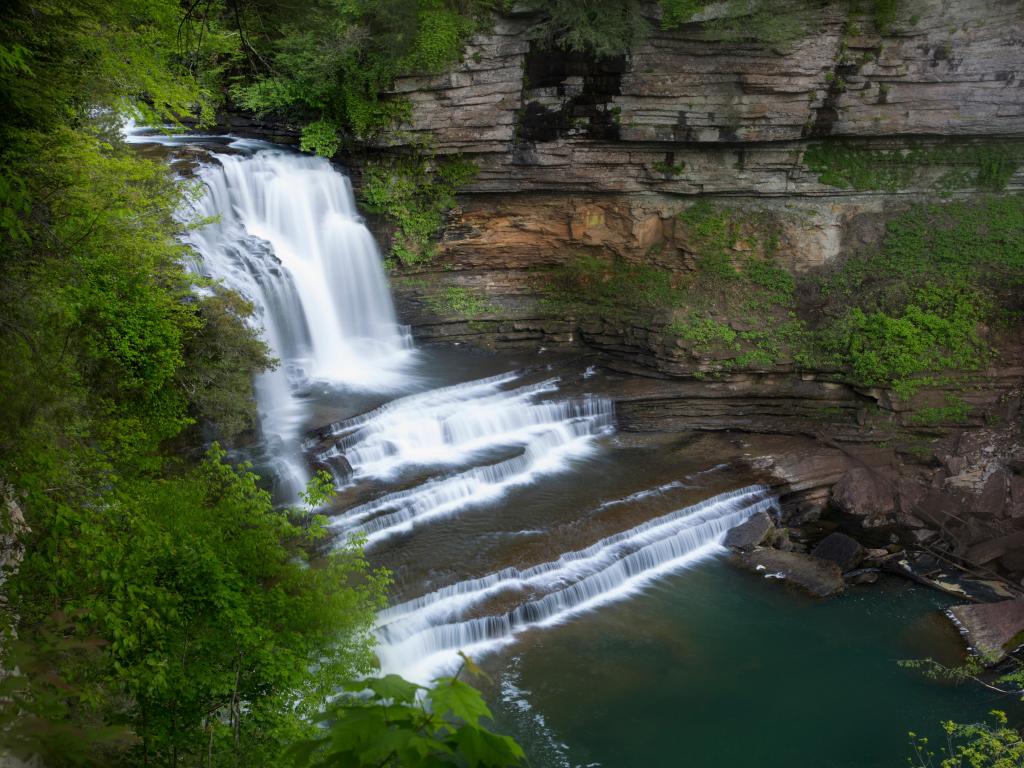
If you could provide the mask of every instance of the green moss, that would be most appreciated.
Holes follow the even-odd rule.
[[[656,172],[672,177],[676,176],[682,173],[685,168],[685,164],[681,162],[677,164],[663,161],[652,163],[651,168]]]
[[[991,345],[981,329],[992,324],[1013,304],[1024,281],[1024,198],[1013,196],[944,205],[918,205],[890,222],[880,250],[855,255],[820,283],[827,318],[816,333],[816,351],[824,356],[818,360],[845,369],[860,384],[891,387],[904,396],[923,386],[934,382],[934,374],[943,370],[968,371],[978,369],[992,354]]]
[[[428,297],[426,301],[429,307],[437,314],[446,315],[477,316],[491,312],[491,306],[484,296],[480,295],[469,289],[461,287],[446,287],[440,296]]]
[[[408,156],[368,162],[364,170],[361,200],[369,211],[386,215],[396,227],[390,254],[401,263],[408,265],[429,261],[437,253],[433,239],[443,226],[445,214],[454,206],[456,193],[474,178],[478,170],[472,162],[459,158],[440,159],[423,156]]]
[[[951,395],[946,397],[946,405],[937,407],[926,407],[916,410],[910,417],[911,422],[918,425],[927,426],[942,424],[955,424],[964,422],[968,417],[970,409],[967,403],[961,398]]]
[[[660,4],[662,12],[661,25],[662,29],[672,29],[688,22],[697,14],[702,11],[707,3],[703,0],[661,0]]]
[[[1024,149],[1019,142],[1000,142],[987,144],[947,145],[896,150],[877,150],[839,142],[811,144],[804,153],[804,163],[825,184],[846,189],[895,191],[921,185],[922,171],[939,166],[953,166],[953,169],[928,186],[941,191],[972,187],[993,191],[1003,190],[1019,166]]]
[[[675,320],[666,328],[667,332],[681,339],[691,342],[698,348],[706,349],[714,345],[732,346],[736,342],[737,332],[727,325],[705,317],[691,317],[686,320]]]
[[[588,254],[580,254],[561,266],[544,272],[541,280],[547,304],[553,308],[578,315],[600,314],[620,318],[639,309],[668,309],[679,305],[683,298],[682,292],[673,282],[671,274],[655,267],[639,265],[619,259],[608,260]]]

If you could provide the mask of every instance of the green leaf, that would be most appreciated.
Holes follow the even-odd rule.
[[[456,741],[462,754],[470,767],[483,766],[498,768],[520,764],[524,756],[522,750],[511,738],[495,734],[483,729],[465,725],[456,731]]]
[[[364,681],[365,687],[373,691],[376,696],[381,699],[389,699],[397,703],[412,703],[415,699],[417,692],[423,687],[407,681],[395,674],[390,674],[384,677],[371,679]]]
[[[449,713],[454,717],[476,727],[481,717],[492,718],[491,712],[483,700],[479,691],[467,684],[452,678],[440,678],[436,687],[429,691],[427,695],[436,712],[444,715]]]

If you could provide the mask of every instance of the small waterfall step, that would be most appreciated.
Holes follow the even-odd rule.
[[[378,653],[384,670],[422,681],[458,661],[458,650],[479,656],[511,642],[517,634],[528,629],[553,625],[577,614],[620,599],[640,589],[657,578],[682,569],[721,550],[720,542],[728,530],[759,512],[778,508],[766,486],[755,485],[718,495],[604,538],[584,549],[566,553],[555,560],[526,568],[510,567],[477,579],[468,579],[383,610],[378,617]],[[504,601],[511,597],[514,606],[503,612],[479,615],[481,607],[498,598]]]

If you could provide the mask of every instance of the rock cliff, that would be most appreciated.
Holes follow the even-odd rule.
[[[740,216],[770,223],[775,259],[794,274],[819,269],[878,241],[888,218],[917,200],[969,198],[977,192],[985,147],[998,146],[1019,160],[1024,143],[1024,13],[1018,0],[903,0],[896,20],[884,34],[847,2],[824,3],[797,40],[778,49],[749,40],[728,40],[712,30],[717,4],[677,30],[662,31],[652,4],[650,34],[626,56],[602,59],[539,48],[528,35],[537,14],[517,7],[469,42],[463,62],[444,75],[400,78],[393,94],[411,102],[411,119],[372,150],[386,154],[427,145],[433,153],[470,157],[481,171],[449,216],[437,258],[425,265],[401,268],[393,278],[400,311],[421,341],[461,341],[489,346],[579,345],[612,370],[642,375],[623,384],[618,399],[619,426],[628,431],[731,430],[812,437],[816,448],[781,456],[774,467],[796,493],[794,504],[820,509],[833,482],[853,471],[832,506],[863,529],[898,530],[912,543],[924,544],[940,533],[966,563],[997,562],[1018,579],[1024,568],[1010,535],[1024,526],[1019,458],[1022,351],[1012,339],[998,362],[977,373],[964,396],[970,416],[952,423],[914,421],[913,409],[944,402],[941,386],[906,402],[886,391],[854,387],[833,371],[799,368],[786,358],[727,366],[712,353],[664,333],[674,316],[667,311],[577,314],[544,301],[551,270],[588,254],[678,274],[692,270],[699,245],[678,217],[698,200],[712,200]],[[876,186],[829,174],[828,158],[853,152],[872,162],[908,161]],[[1024,191],[1024,168],[1015,163],[1000,185],[1008,194]],[[480,297],[471,307],[444,300],[445,291]],[[752,328],[749,318],[724,318],[736,332]],[[876,478],[882,489],[877,495],[857,472]],[[739,256],[752,247],[741,240],[732,245]]]

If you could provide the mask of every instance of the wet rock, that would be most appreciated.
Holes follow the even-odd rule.
[[[955,606],[949,609],[948,614],[961,630],[971,648],[980,654],[987,664],[995,664],[1024,643],[1024,600],[1017,599],[985,604]]]
[[[861,519],[862,524],[869,526],[891,517],[897,510],[891,485],[877,471],[862,467],[856,467],[846,472],[833,489],[832,498],[835,505],[845,512]]]
[[[825,597],[839,593],[844,589],[845,583],[840,568],[834,563],[806,554],[766,549],[759,550],[739,556],[739,562],[748,568],[769,578],[778,578],[789,582],[816,597]]]
[[[813,556],[836,563],[843,572],[850,571],[858,567],[864,558],[865,551],[862,545],[852,538],[844,534],[836,532],[825,537],[811,552]]]
[[[764,512],[759,512],[740,525],[735,527],[728,532],[723,542],[725,546],[737,551],[749,552],[759,546],[771,537],[775,529],[772,519]]]

